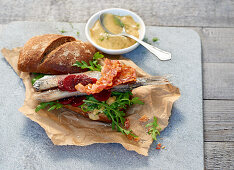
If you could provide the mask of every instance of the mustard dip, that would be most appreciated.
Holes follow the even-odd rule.
[[[99,19],[90,30],[90,33],[92,40],[102,47],[109,49],[121,49],[129,47],[136,43],[136,41],[130,38],[122,36],[118,36],[109,34],[105,32],[101,25]],[[111,32],[115,34],[121,33],[123,28],[121,27],[124,27],[126,32],[127,33],[139,38],[139,31],[138,33],[139,28],[139,24],[136,22],[134,20],[131,16],[119,16],[111,14],[106,14],[104,18],[104,24],[107,29]],[[120,20],[122,22],[117,22]]]

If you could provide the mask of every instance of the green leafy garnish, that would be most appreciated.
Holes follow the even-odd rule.
[[[41,78],[45,76],[45,74],[39,73],[34,73],[32,74],[36,77],[32,78],[31,83],[32,81],[32,86],[35,82],[36,81]]]
[[[60,31],[60,33],[63,33],[61,34],[68,32],[63,29],[58,31]]]
[[[113,18],[114,16],[114,20],[115,24],[123,28],[124,26],[123,22],[116,16],[114,14]]]
[[[96,60],[104,57],[104,55],[103,55],[98,52],[96,52],[93,57],[93,60]]]
[[[83,69],[87,68],[91,71],[101,71],[101,66],[102,65],[98,64],[98,59],[102,58],[105,56],[103,55],[98,52],[96,52],[93,57],[93,60],[88,62],[90,63],[88,65],[87,62],[83,61],[79,62],[77,60],[75,64],[72,65],[75,66],[79,67]]]
[[[151,44],[146,36],[143,40],[145,42],[149,44]]]
[[[81,105],[81,109],[86,112],[89,111],[93,111],[94,109],[98,109],[98,110],[102,109],[102,111],[111,121],[112,119],[112,128],[114,131],[114,129],[124,134],[133,136],[134,137],[138,137],[131,131],[133,130],[128,130],[124,128],[125,118],[124,118],[126,114],[125,113],[123,110],[127,108],[129,106],[133,104],[145,104],[142,102],[137,98],[130,99],[133,93],[129,92],[122,93],[118,92],[112,92],[112,96],[114,96],[117,98],[116,99],[113,103],[109,105],[105,102],[102,102],[95,99],[91,94],[89,97],[88,95],[86,100],[84,100],[84,104]]]
[[[156,37],[155,36],[152,40],[153,42],[157,42],[159,39]]]
[[[47,110],[50,111],[55,109],[59,109],[63,107],[64,106],[60,103],[56,102],[43,102],[41,103],[36,107],[35,112],[37,112],[42,109],[44,109],[48,106],[49,106],[51,107]]]
[[[159,125],[157,123],[157,119],[154,115],[154,121],[150,123],[149,123],[144,127],[152,127],[148,130],[148,134],[151,134],[153,140],[157,140],[157,135],[160,135],[160,130],[159,132],[158,127]]]
[[[78,32],[77,30],[76,35],[79,36],[80,34],[79,30]]]
[[[98,40],[103,41],[104,39],[104,37],[102,37]]]

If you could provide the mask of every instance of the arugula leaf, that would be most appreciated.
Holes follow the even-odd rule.
[[[139,104],[144,105],[144,102],[140,101],[139,98],[139,97],[135,97],[130,101],[134,104]]]
[[[82,106],[81,104],[81,109],[86,112],[89,111],[96,109],[100,110],[99,109],[103,108],[103,112],[111,121],[112,119],[112,129],[115,130],[116,130],[124,134],[134,136],[132,137],[137,137],[131,130],[127,130],[122,127],[124,127],[125,119],[124,117],[126,116],[125,112],[123,110],[127,108],[127,106],[129,106],[133,104],[140,104],[144,103],[142,102],[136,97],[132,99],[130,99],[132,95],[133,94],[129,91],[127,92],[112,92],[112,94],[111,95],[116,97],[116,100],[110,105],[109,106],[106,102],[102,102],[97,100],[91,95],[87,96],[86,100],[84,100],[84,104]]]
[[[96,52],[93,57],[93,60],[91,61],[89,61],[89,65],[84,61],[78,62],[77,60],[75,64],[72,65],[75,66],[79,67],[83,69],[87,68],[92,71],[101,71],[101,66],[102,65],[98,64],[98,59],[102,58],[105,56],[103,55],[98,52]]]
[[[104,57],[104,55],[103,55],[98,52],[96,52],[93,57],[93,61],[94,60],[100,59]]]
[[[55,109],[59,109],[63,107],[64,106],[60,103],[56,102],[43,102],[41,103],[36,107],[35,112],[37,112],[42,109],[44,109],[48,106],[49,106],[51,107],[47,110],[50,111]]]
[[[134,95],[130,92],[132,91],[124,92],[125,93],[121,92],[117,92],[113,91],[112,94],[112,96],[117,96],[116,102],[117,101],[118,101],[118,105],[122,105],[122,107],[125,107],[127,103],[127,105],[130,105],[135,104],[139,104],[143,105],[145,103],[141,101],[140,102],[139,97],[135,97],[131,99],[130,100],[130,96]],[[119,102],[121,101],[122,103]]]
[[[33,73],[35,77],[34,78],[33,77],[31,81],[33,86],[34,83],[36,83],[34,82],[41,78],[45,76],[45,74],[39,73]]]
[[[118,131],[122,132],[122,133],[127,135],[131,134],[135,135],[129,130],[127,130],[121,127],[119,123],[119,120],[121,123],[123,127],[124,125],[125,119],[122,117],[126,115],[125,114],[123,111],[117,110],[114,108],[103,102],[98,101],[95,99],[97,101],[92,100],[88,100],[91,98],[84,100],[84,103],[82,108],[81,106],[82,110],[86,104],[86,110],[90,111],[93,110],[94,110],[94,108],[104,107],[103,113],[110,119],[112,120],[112,127],[113,131],[115,129]]]
[[[160,130],[159,132],[158,127],[159,125],[157,123],[157,119],[154,115],[154,121],[150,123],[149,123],[144,127],[151,127],[148,132],[148,134],[151,134],[153,140],[157,140],[157,135],[160,135]]]

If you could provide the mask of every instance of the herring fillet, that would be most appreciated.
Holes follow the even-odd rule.
[[[133,83],[123,84],[114,87],[110,90],[113,91],[124,92],[129,91],[135,88],[142,86],[152,85],[156,85],[169,84],[169,81],[164,77],[157,76],[153,76],[151,77],[145,77],[137,78],[137,81]],[[35,99],[39,102],[46,102],[53,101],[69,97],[76,96],[80,96],[87,95],[86,93],[82,93],[78,91],[74,92],[62,91],[58,89],[52,89],[54,90],[50,90],[39,92],[35,92],[34,95],[34,99]],[[53,87],[58,87],[54,85],[57,83],[54,83]],[[58,82],[58,79],[57,80]]]
[[[33,98],[40,102],[47,102],[54,101],[65,98],[75,96],[82,96],[87,95],[86,93],[82,93],[78,91],[74,92],[62,91],[58,89],[53,89],[55,90],[49,90],[42,92],[38,92],[34,93],[33,97],[35,97]]]
[[[54,88],[58,86],[58,81],[62,79],[63,79],[68,76],[68,74],[64,75],[47,75],[41,78],[34,82],[33,86],[36,91],[41,91],[50,89]],[[86,72],[71,74],[70,75],[77,75],[84,74],[88,76],[93,78],[100,79],[101,75],[101,73],[97,71],[88,71]]]

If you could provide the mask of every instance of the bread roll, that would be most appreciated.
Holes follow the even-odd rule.
[[[77,61],[87,61],[91,60],[96,50],[93,46],[88,43],[86,43],[77,40],[73,37],[54,34],[44,34],[46,35],[36,36],[30,39],[24,46],[20,52],[18,63],[18,70],[26,72],[32,72],[48,74],[61,74],[74,73],[84,71],[77,67],[71,66]]]

